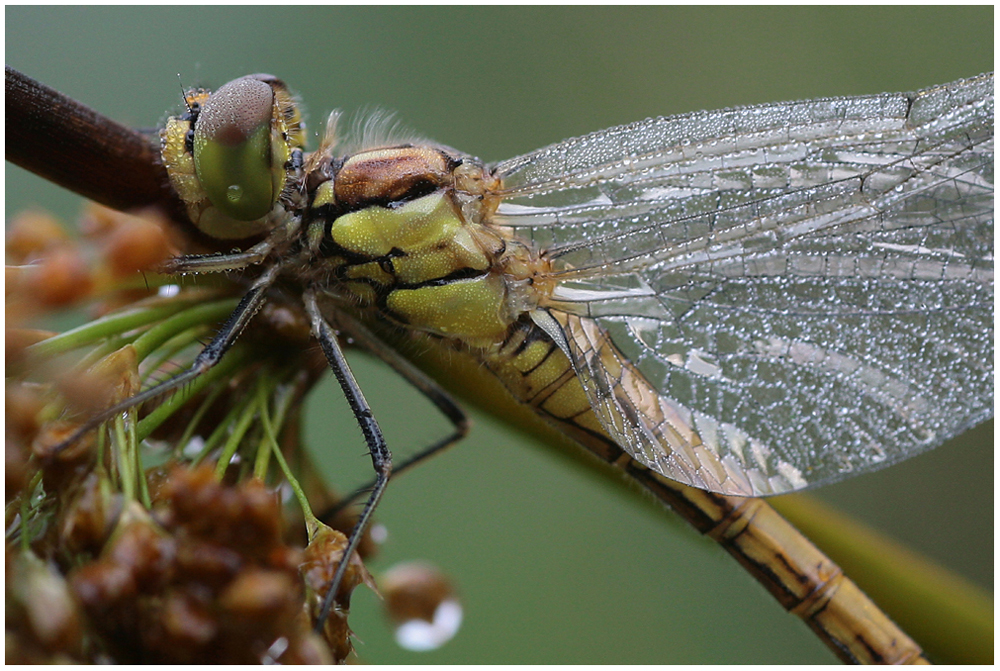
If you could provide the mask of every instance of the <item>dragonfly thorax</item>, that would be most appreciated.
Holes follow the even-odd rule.
[[[479,162],[437,147],[407,145],[366,151],[319,165],[306,179],[310,184],[310,205],[305,215],[307,235],[319,259],[316,268],[330,279],[330,289],[363,306],[376,309],[381,316],[401,326],[454,339],[475,347],[491,346],[502,341],[511,324],[531,305],[530,281],[523,276],[532,256],[527,246],[515,243],[502,229],[482,224],[485,187],[490,178]],[[330,177],[319,182],[316,173]]]

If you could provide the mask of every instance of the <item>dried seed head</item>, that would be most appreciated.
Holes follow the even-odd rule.
[[[317,662],[333,661],[303,615],[303,589],[298,570],[302,552],[282,545],[279,531],[281,510],[273,494],[257,481],[228,486],[216,482],[211,465],[194,469],[178,467],[148,475],[155,483],[157,474],[165,479],[155,491],[154,513],[150,515],[134,502],[126,507],[98,558],[73,570],[70,578],[73,592],[89,616],[90,634],[109,659],[119,662],[202,663]],[[94,491],[86,481],[70,516],[79,530],[97,514],[84,505]]]
[[[74,555],[87,554],[94,556],[100,553],[117,521],[122,508],[122,496],[110,487],[105,474],[96,471],[88,473],[81,483],[67,496],[69,503],[60,514],[59,528],[60,532],[60,542],[62,549]]]
[[[111,353],[83,371],[73,369],[58,377],[57,386],[71,408],[88,416],[105,409],[132,396],[139,391],[140,385],[137,354],[133,345],[126,345]]]
[[[5,589],[6,623],[5,658],[7,663],[62,663],[82,661],[83,629],[79,610],[63,577],[54,566],[43,561],[31,552],[12,552],[9,547],[6,553],[6,574]]]
[[[207,465],[196,469],[178,469],[163,492],[170,505],[170,517],[167,523],[174,527],[181,526],[191,535],[237,551],[249,557],[265,559],[274,548],[282,545],[281,530],[281,505],[275,493],[256,480],[242,483],[237,487],[224,486],[215,479],[214,469]]]
[[[28,482],[28,452],[23,442],[18,440],[12,440],[9,434],[5,438],[5,502],[10,502],[13,498],[21,493]]]
[[[11,368],[23,364],[27,347],[53,336],[55,332],[40,329],[18,328],[12,328],[8,326],[5,330],[5,361],[8,375],[12,374]]]
[[[265,623],[269,621],[294,617],[301,605],[300,584],[290,575],[284,572],[254,568],[247,568],[231,581],[219,597],[219,604],[234,619],[243,622]]]
[[[81,480],[93,467],[96,443],[93,433],[86,434],[63,449],[63,443],[77,432],[80,426],[78,423],[58,420],[44,424],[31,443],[32,454],[37,459],[41,466],[45,491],[56,493],[66,491],[72,484]]]
[[[42,414],[46,404],[45,393],[45,388],[41,385],[33,383],[9,380],[5,386],[5,402],[6,434],[24,443],[29,443],[33,440],[39,429],[43,420]]]
[[[315,623],[320,614],[325,596],[332,586],[332,582],[339,565],[343,561],[348,539],[342,532],[322,526],[305,550],[300,571],[307,590],[307,607],[311,622]],[[338,662],[345,660],[351,651],[350,630],[347,624],[351,594],[358,585],[364,583],[377,592],[374,582],[356,551],[350,559],[350,566],[345,573],[334,600],[335,605],[323,625],[322,635]]]
[[[107,265],[112,274],[120,277],[129,276],[137,272],[153,270],[173,255],[164,230],[166,222],[159,218],[129,217],[112,231],[108,238],[104,254]]]
[[[47,250],[56,247],[71,244],[71,237],[61,222],[46,212],[28,211],[19,214],[14,217],[6,233],[5,248],[8,262],[14,264],[22,264],[40,256]]]
[[[64,307],[82,300],[89,296],[94,284],[93,274],[87,262],[76,248],[68,246],[62,246],[48,249],[43,258],[29,268],[23,285],[31,297],[43,307]]]

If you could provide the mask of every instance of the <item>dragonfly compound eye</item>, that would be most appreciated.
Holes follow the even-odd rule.
[[[273,212],[276,204],[297,175],[295,154],[301,151],[305,133],[296,103],[284,83],[273,76],[258,74],[233,80],[213,93],[199,89],[185,93],[187,114],[169,118],[161,134],[162,158],[173,187],[185,204],[191,221],[205,234],[216,239],[243,239],[267,232],[274,224]]]
[[[271,121],[275,95],[267,83],[251,77],[245,77],[230,82],[211,95],[203,106],[194,129],[193,153],[197,177],[212,204],[231,218],[240,221],[251,221],[264,216],[271,210],[280,192],[284,178],[282,166],[277,166],[277,179],[273,172],[271,141]]]

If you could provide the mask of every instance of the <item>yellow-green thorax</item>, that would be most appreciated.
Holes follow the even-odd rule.
[[[389,318],[408,327],[464,341],[475,346],[499,342],[517,315],[512,313],[509,300],[510,278],[503,275],[501,259],[507,246],[505,240],[493,230],[465,220],[448,191],[440,191],[394,207],[375,205],[339,216],[329,224],[328,235],[337,251],[329,260],[335,264],[344,289],[362,304],[377,307]]]

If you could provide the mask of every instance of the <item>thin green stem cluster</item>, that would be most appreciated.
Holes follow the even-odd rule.
[[[155,408],[140,416],[139,408],[132,408],[110,420],[96,435],[96,462],[126,501],[136,501],[149,508],[152,504],[146,473],[150,457],[163,458],[164,453],[151,439],[200,395],[200,400],[184,421],[179,437],[168,452],[170,460],[196,465],[210,459],[215,460],[215,475],[221,480],[232,467],[238,468],[238,477],[268,481],[274,462],[301,506],[311,536],[319,524],[280,447],[279,436],[294,404],[301,398],[304,380],[297,367],[276,365],[255,355],[252,343],[240,342],[216,365],[190,383],[165,396]],[[237,298],[207,298],[203,292],[189,292],[176,297],[152,299],[36,343],[27,349],[31,361],[39,364],[79,352],[73,371],[83,374],[94,369],[127,346],[133,350],[138,384],[148,386],[163,378],[165,369],[189,365],[204,341],[210,339],[217,325],[235,309]],[[225,412],[192,455],[193,440],[211,412]],[[24,496],[19,506],[22,522],[31,518],[30,497]],[[31,534],[22,533],[27,543]],[[249,387],[240,383],[252,379]]]

